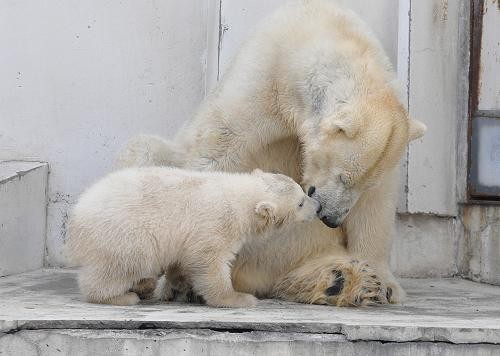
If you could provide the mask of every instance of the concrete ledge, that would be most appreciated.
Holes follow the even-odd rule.
[[[402,281],[409,295],[408,301],[402,306],[392,306],[361,308],[340,308],[324,306],[296,304],[274,300],[262,300],[257,308],[247,309],[217,309],[199,305],[146,303],[133,307],[120,307],[88,304],[82,301],[77,288],[75,270],[41,270],[14,276],[0,278],[0,333],[16,333],[23,330],[58,329],[80,329],[101,330],[105,329],[128,330],[157,329],[183,330],[190,329],[237,333],[258,331],[263,332],[338,335],[347,341],[414,342],[442,342],[456,344],[500,344],[500,287],[485,285],[459,279],[413,280],[409,279]]]
[[[0,161],[0,276],[14,274],[37,269],[43,266],[45,247],[47,192],[48,164],[39,162],[7,161]]]
[[[257,332],[259,331],[237,333],[203,330],[36,330],[26,330],[0,337],[0,354],[13,355],[82,355],[97,356],[134,355],[261,355],[373,355],[387,356],[392,355],[425,355],[458,356],[475,354],[475,356],[490,355],[497,355],[500,349],[499,345],[483,344],[475,344],[471,345],[461,344],[419,342],[397,343],[386,343],[375,341],[365,341],[351,342],[341,335],[324,334]]]

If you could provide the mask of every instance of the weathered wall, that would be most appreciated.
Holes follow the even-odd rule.
[[[221,0],[221,22],[223,30],[223,34],[220,45],[220,74],[223,74],[228,65],[243,41],[251,32],[254,27],[262,18],[271,13],[277,8],[285,3],[298,1],[296,0],[255,0],[251,1],[243,0]],[[381,42],[388,54],[395,68],[397,64],[398,38],[398,0],[377,0],[376,2],[361,0],[337,0],[341,3],[355,11],[367,22]]]
[[[391,266],[397,275],[401,277],[417,278],[436,277],[444,277],[457,275],[459,270],[458,261],[462,246],[459,239],[459,225],[456,218],[444,217],[439,217],[430,215],[416,214],[398,214],[397,227],[397,237],[393,244],[391,259]]]
[[[207,59],[207,21],[212,15],[207,1],[149,0],[141,1],[57,0],[48,2],[40,0],[0,1],[0,159],[25,159],[45,161],[50,164],[47,242],[49,265],[60,265],[64,260],[61,251],[68,208],[85,186],[109,170],[116,151],[129,137],[140,132],[153,133],[167,137],[174,134],[183,121],[191,115],[205,95]]]
[[[467,205],[462,208],[461,222],[463,225],[463,251],[464,255],[462,260],[461,271],[464,276],[475,281],[500,285],[500,207],[496,206],[487,206]]]

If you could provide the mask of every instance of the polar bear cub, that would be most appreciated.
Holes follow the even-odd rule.
[[[233,174],[218,172],[197,172],[165,167],[149,167],[123,170],[110,174],[85,191],[73,209],[69,222],[67,252],[70,260],[81,267],[79,274],[79,285],[82,293],[89,302],[120,305],[132,305],[138,303],[140,297],[133,291],[141,279],[156,278],[174,264],[179,266],[189,278],[195,292],[202,296],[209,305],[219,307],[244,307],[256,305],[257,298],[249,294],[236,292],[232,286],[230,270],[231,262],[246,240],[265,236],[267,231],[292,223],[312,221],[320,209],[320,204],[305,194],[300,186],[287,176],[254,170],[251,174]]]

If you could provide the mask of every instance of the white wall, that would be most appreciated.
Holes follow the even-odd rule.
[[[456,130],[458,118],[461,118],[460,102],[467,99],[462,97],[459,89],[462,78],[458,75],[461,56],[465,55],[459,45],[459,25],[460,1],[420,0],[411,2],[409,88],[409,114],[427,124],[428,130],[424,137],[410,144],[408,159],[408,212],[415,213],[438,214],[444,216],[457,216],[456,185]]]
[[[135,1],[17,0],[13,1],[0,1],[0,159],[25,159],[46,161],[50,164],[47,244],[49,264],[58,265],[64,261],[61,251],[68,206],[87,185],[109,170],[116,151],[129,137],[139,132],[147,132],[169,137],[176,131],[182,122],[192,114],[205,94],[207,57],[207,20],[213,15],[207,1],[151,0]]]

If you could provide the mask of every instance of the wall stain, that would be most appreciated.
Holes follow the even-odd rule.
[[[466,205],[462,207],[461,221],[463,225],[464,251],[464,263],[462,269],[465,273],[465,277],[477,281],[495,284],[500,284],[500,208],[495,206],[488,206]]]
[[[433,22],[434,24],[443,23],[447,22],[448,18],[448,0],[440,0],[438,4],[437,1],[434,5],[433,16]]]

